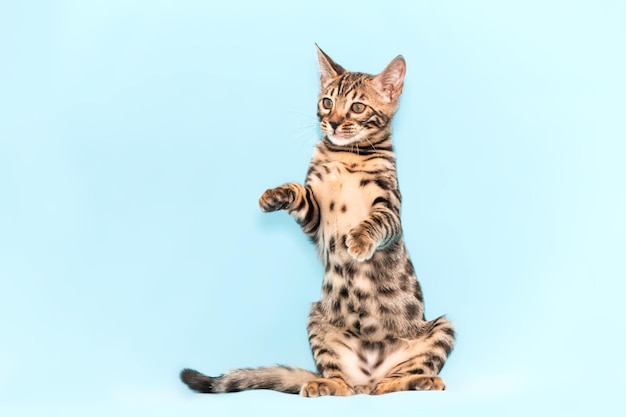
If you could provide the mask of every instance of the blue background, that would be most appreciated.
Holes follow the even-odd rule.
[[[620,1],[286,1],[242,2],[109,0],[105,1],[1,1],[0,8],[0,412],[2,416],[51,415],[299,415],[457,415],[620,415],[624,410],[624,338],[626,97],[626,6]],[[304,326],[310,303],[319,297],[322,272],[313,247],[286,213],[261,214],[256,199],[266,188],[304,179],[312,148],[320,135],[315,117],[318,82],[315,42],[347,69],[376,73],[400,53],[409,63],[404,91],[394,126],[406,240],[425,293],[428,318],[447,313],[458,329],[458,344],[443,372],[448,391],[309,400],[267,391],[215,396],[193,395],[178,380],[178,371],[186,365],[216,375],[230,368],[283,363],[313,369]]]

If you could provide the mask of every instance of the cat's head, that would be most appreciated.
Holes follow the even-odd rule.
[[[395,57],[380,74],[375,76],[346,70],[317,47],[318,59],[321,76],[321,85],[318,106],[318,115],[322,131],[333,144],[341,146],[356,144],[367,141],[389,131],[392,117],[398,106],[398,100],[402,90],[406,67],[405,61],[402,56]]]

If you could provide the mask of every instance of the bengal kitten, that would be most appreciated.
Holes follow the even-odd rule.
[[[305,233],[315,242],[325,271],[320,301],[313,303],[308,321],[308,334],[318,373],[282,366],[233,370],[221,376],[211,378],[189,368],[181,371],[181,379],[193,390],[205,393],[217,393],[256,389],[269,389],[311,397],[330,395],[345,396],[358,393],[377,394],[409,390],[444,390],[446,385],[438,375],[453,347],[456,336],[452,325],[444,316],[426,322],[422,292],[403,240],[400,217],[401,200],[391,137],[391,119],[397,109],[405,74],[405,60],[399,55],[377,76],[347,71],[317,47],[321,79],[318,114],[324,137],[316,146],[304,185],[290,183],[265,191],[260,198],[260,207],[265,213],[284,209],[295,218]]]

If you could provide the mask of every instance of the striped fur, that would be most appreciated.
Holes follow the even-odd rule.
[[[260,198],[260,208],[266,212],[286,210],[316,244],[324,269],[321,299],[312,305],[308,323],[309,340],[317,369],[317,373],[282,366],[234,370],[218,377],[209,377],[187,368],[180,376],[191,389],[201,392],[232,392],[250,389],[269,389],[311,397],[326,395],[378,394],[406,390],[440,390],[446,387],[438,375],[454,345],[455,336],[452,324],[444,316],[428,322],[425,318],[422,292],[403,240],[400,218],[401,198],[396,173],[395,156],[391,139],[391,119],[397,109],[405,72],[405,62],[401,56],[396,58],[377,76],[347,71],[318,48],[321,82],[318,115],[324,136],[315,149],[304,184],[290,183],[266,191]]]

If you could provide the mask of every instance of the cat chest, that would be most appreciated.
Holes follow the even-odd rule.
[[[372,202],[375,197],[371,195],[371,190],[362,186],[363,175],[356,173],[350,173],[337,164],[328,164],[319,167],[319,175],[313,176],[309,182],[320,208],[321,222],[322,227],[328,232],[335,231],[348,231],[368,216]]]

